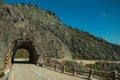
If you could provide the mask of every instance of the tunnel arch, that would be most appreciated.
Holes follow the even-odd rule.
[[[39,60],[39,54],[38,56],[34,43],[33,45],[33,41],[26,39],[24,40],[18,39],[13,42],[14,46],[13,44],[12,55],[11,60],[12,64],[14,61],[14,57],[16,53],[16,50],[20,49],[24,49],[28,50],[30,56],[29,57],[29,62],[35,64],[37,64],[38,58]]]

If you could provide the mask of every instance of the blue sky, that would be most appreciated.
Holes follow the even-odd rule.
[[[26,3],[37,4],[39,7],[53,11],[61,20],[62,22],[71,26],[88,32],[96,36],[101,37],[108,41],[113,43],[118,44],[120,45],[120,0],[4,0],[5,2],[10,3]]]

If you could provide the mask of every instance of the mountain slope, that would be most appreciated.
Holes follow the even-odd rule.
[[[48,53],[49,53],[51,57],[55,58],[74,59],[95,59],[100,60],[98,59],[109,60],[120,60],[120,46],[108,42],[101,38],[96,37],[93,35],[87,32],[81,31],[83,30],[76,29],[62,23],[58,17],[52,12],[48,10],[45,10],[40,8],[35,5],[27,4],[5,4],[5,3],[1,6],[0,7],[0,43],[4,43],[2,44],[0,44],[5,46],[6,49],[9,46],[12,50],[13,42],[14,44],[16,40],[20,40],[20,42],[23,42],[28,40],[33,42],[33,44],[35,47],[37,54]],[[0,50],[4,52],[4,48],[2,45],[0,48]],[[1,51],[0,56],[2,53]]]

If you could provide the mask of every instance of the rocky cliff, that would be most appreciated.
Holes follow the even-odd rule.
[[[2,3],[0,6],[0,57],[4,56],[4,52],[8,47],[8,45],[12,44],[14,41],[18,39],[22,41],[28,40],[32,41],[38,54],[41,53],[47,53],[52,54],[49,56],[56,58],[75,59],[94,59],[113,60],[120,60],[120,46],[108,42],[101,38],[96,37],[87,32],[81,31],[83,30],[76,29],[62,23],[58,17],[52,12],[48,10],[45,10],[40,8],[35,5],[27,4],[8,4]]]

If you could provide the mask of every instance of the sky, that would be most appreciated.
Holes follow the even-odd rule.
[[[29,3],[38,5],[41,8],[53,11],[59,18],[62,22],[63,23],[79,29],[85,31],[86,31],[98,37],[100,37],[110,42],[115,44],[119,44],[120,46],[120,0],[4,0],[5,2],[10,3]]]

